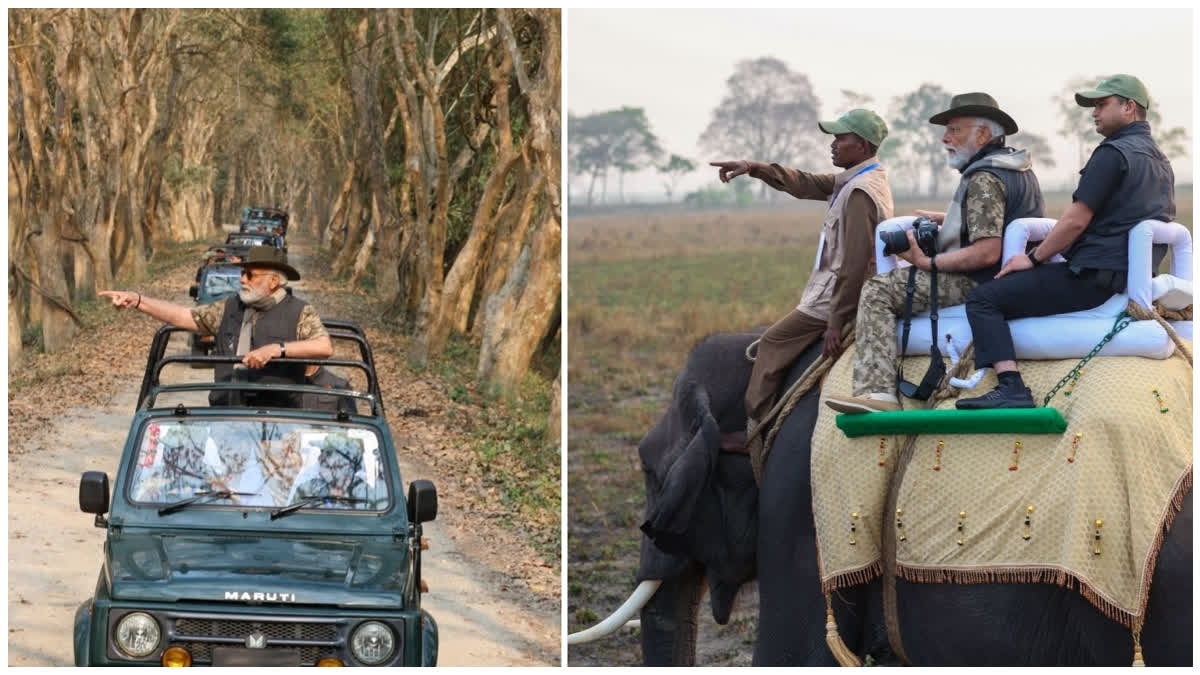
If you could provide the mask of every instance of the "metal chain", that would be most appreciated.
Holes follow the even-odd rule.
[[[1118,333],[1126,327],[1133,321],[1133,317],[1123,310],[1115,321],[1113,329],[1065,376],[1060,380],[1044,398],[1042,407],[1046,407],[1055,394],[1070,381],[1077,378],[1082,367],[1092,358]]]

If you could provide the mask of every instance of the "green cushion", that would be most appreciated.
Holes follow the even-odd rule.
[[[932,410],[914,410],[857,414],[840,414],[835,418],[838,427],[850,438],[866,435],[951,434],[1005,433],[1010,434],[1063,433],[1068,425],[1055,407],[975,410],[940,409]]]

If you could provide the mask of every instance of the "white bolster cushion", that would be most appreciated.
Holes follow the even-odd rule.
[[[1025,253],[1027,241],[1041,241],[1046,237],[1055,224],[1056,220],[1048,218],[1021,218],[1013,221],[1006,227],[1004,235],[1001,265],[1006,264],[1010,258],[1016,255]],[[1055,254],[1048,262],[1066,262],[1060,254]]]
[[[1169,244],[1173,252],[1170,270],[1170,275],[1184,281],[1190,282],[1192,278],[1191,266],[1192,262],[1191,239],[1190,234],[1184,226],[1176,222],[1169,223],[1147,219],[1132,228],[1129,234],[1129,261],[1127,293],[1131,299],[1149,310],[1155,297],[1151,281],[1152,244]],[[1172,297],[1175,303],[1182,301],[1177,297]],[[1185,291],[1190,295],[1190,283]],[[1182,292],[1184,288],[1180,286],[1175,289]]]
[[[1115,317],[1087,318],[1038,317],[1008,321],[1013,340],[1015,355],[1018,360],[1047,360],[1081,358],[1087,355],[1113,327]],[[1175,346],[1163,328],[1154,320],[1132,322],[1112,339],[1099,354],[1106,356],[1138,356],[1164,360],[1173,354]],[[957,352],[961,354],[972,340],[970,328],[965,316],[947,316],[939,312],[940,351],[947,356],[946,337],[948,333]],[[904,354],[910,356],[927,356],[930,351],[930,325],[927,317],[914,317],[908,346]],[[1180,325],[1192,322],[1172,322],[1181,336],[1186,332],[1189,340],[1191,331],[1189,324],[1183,331]],[[897,324],[897,340],[901,334],[901,325]]]

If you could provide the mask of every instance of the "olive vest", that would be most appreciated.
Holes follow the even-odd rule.
[[[1004,188],[1005,203],[1003,220],[1005,229],[1013,220],[1029,217],[1043,217],[1045,208],[1040,185],[1035,174],[1030,168],[1018,169],[980,161],[990,157],[995,161],[997,154],[1014,155],[1019,151],[1011,147],[989,144],[974,155],[963,170],[961,180],[965,183],[973,173],[983,171],[991,174],[1000,180]],[[1001,260],[991,266],[965,273],[969,277],[980,284],[991,279],[1001,270]],[[965,247],[969,245],[967,222],[967,206],[965,196],[961,205],[961,235],[960,246]]]
[[[1105,139],[1097,148],[1108,146],[1118,151],[1125,160],[1126,170],[1121,182],[1076,241],[1063,254],[1074,268],[1126,270],[1128,266],[1128,232],[1142,220],[1173,221],[1176,214],[1173,171],[1169,161],[1151,137],[1148,122],[1136,120]],[[1084,174],[1088,171],[1089,162],[1079,173]]]
[[[879,164],[877,157],[872,157],[835,175],[834,190],[823,225],[819,247],[813,270],[805,287],[801,300],[795,309],[816,319],[828,320],[837,278],[844,262],[845,244],[848,234],[844,216],[845,206],[854,190],[860,189],[873,201],[880,222],[893,216],[893,202],[886,169]],[[874,237],[874,231],[860,236]],[[876,168],[862,171],[874,163]]]
[[[300,314],[307,303],[287,293],[284,299],[259,315],[252,328],[250,350],[274,343],[295,341],[297,337],[297,326]],[[215,353],[222,356],[236,356],[242,321],[247,306],[235,295],[227,299],[221,321],[217,330]],[[263,369],[238,369],[238,380],[295,384],[304,384],[304,364],[284,365],[268,363]],[[214,379],[218,382],[233,380],[234,364],[221,364],[214,368]],[[228,400],[222,392],[211,392],[210,400],[211,405],[226,405]],[[281,405],[290,405],[290,395],[286,400],[276,397]],[[267,403],[261,392],[256,399],[261,403]]]

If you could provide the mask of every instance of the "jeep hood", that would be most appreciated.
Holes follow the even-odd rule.
[[[408,566],[407,548],[389,537],[311,538],[288,538],[214,532],[209,533],[169,534],[127,534],[108,543],[106,554],[113,600],[224,602],[269,605],[330,605],[350,607],[396,608],[402,605]]]

